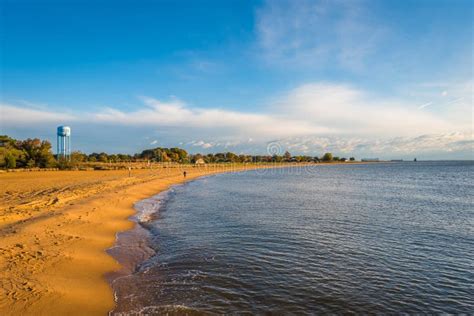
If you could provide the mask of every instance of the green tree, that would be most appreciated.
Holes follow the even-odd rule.
[[[150,160],[155,158],[157,154],[157,153],[155,152],[160,150],[160,148],[155,148],[157,149],[149,149],[143,150],[141,154],[139,155],[141,159],[143,159]],[[159,154],[158,155],[159,157]]]
[[[87,155],[79,151],[75,151],[71,153],[71,161],[74,163],[78,163],[85,162],[87,159]]]
[[[167,152],[163,151],[162,150],[160,161],[165,162],[170,162],[171,160],[172,159],[168,156]]]
[[[277,155],[273,155],[271,159],[273,162],[282,162],[283,158],[282,156]]]
[[[186,161],[188,157],[188,153],[183,149],[179,148],[172,148],[169,150],[173,153],[177,154],[176,162],[177,161],[178,163],[178,161],[182,162]]]
[[[174,152],[170,150],[168,154],[169,157],[172,162],[178,162],[180,161],[180,157],[178,153],[176,152]]]
[[[216,162],[225,162],[226,160],[226,155],[223,153],[217,153],[214,155],[215,161]]]
[[[125,154],[118,154],[118,157],[120,161],[129,161],[133,158],[129,155]]]
[[[250,162],[251,160],[251,156],[242,154],[240,155],[239,156],[239,162],[243,163]]]
[[[40,145],[39,152],[37,159],[38,166],[42,168],[49,168],[53,167],[56,163],[56,162],[52,153],[52,147],[50,142],[46,141],[42,141]]]
[[[100,162],[104,162],[104,163],[108,162],[109,158],[108,160],[108,155],[104,152],[103,152],[99,154],[98,161]]]
[[[351,161],[355,161],[355,158],[354,157],[350,157],[349,161],[350,160]]]
[[[226,155],[226,161],[229,162],[238,162],[238,157],[235,153],[229,152],[227,152]]]
[[[107,157],[109,157],[109,161],[113,163],[114,163],[118,161],[118,156],[116,154],[112,154]]]
[[[30,159],[29,161],[28,159],[27,166],[29,168],[34,168],[36,165],[36,163],[34,159]]]
[[[51,167],[55,164],[55,160],[51,150],[51,143],[47,141],[42,141],[36,138],[34,139],[25,139],[27,140],[17,142],[17,147],[21,148],[25,152],[26,158],[25,156],[26,166],[29,167]]]
[[[322,158],[322,161],[328,162],[333,160],[333,156],[332,153],[325,153]]]
[[[16,159],[14,155],[10,153],[8,153],[5,157],[5,167],[8,169],[12,169],[16,168]]]
[[[26,165],[25,158],[25,154],[23,150],[16,148],[16,141],[7,137],[8,136],[0,136],[0,162],[0,168],[12,168],[21,167]],[[12,141],[3,141],[1,138],[5,137]],[[12,163],[13,159],[15,162],[15,167],[12,167]],[[7,160],[9,161],[7,167]]]
[[[205,160],[208,163],[212,163],[216,162],[216,158],[215,158],[214,154],[210,153],[211,154],[206,155]]]

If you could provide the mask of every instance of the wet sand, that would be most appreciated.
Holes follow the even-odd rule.
[[[186,167],[187,177],[183,179],[182,168],[163,168],[132,171],[132,176],[128,178],[128,170],[112,171],[49,171],[0,173],[0,298],[0,315],[106,315],[114,306],[113,293],[105,277],[107,273],[120,270],[120,266],[105,250],[114,245],[116,233],[132,228],[135,224],[127,219],[134,213],[133,203],[159,193],[172,185],[201,176],[215,173],[257,168],[251,165],[218,166]]]

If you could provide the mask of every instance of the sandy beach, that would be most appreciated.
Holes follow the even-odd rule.
[[[133,203],[167,189],[171,185],[209,174],[255,168],[255,166],[235,166],[193,167],[186,168],[187,178],[183,178],[183,168],[164,168],[140,170],[133,170],[130,178],[127,170],[113,171],[58,171],[16,172],[0,174],[1,188],[0,215],[0,315],[106,315],[114,306],[113,293],[104,276],[106,273],[120,269],[119,264],[104,251],[115,243],[116,233],[132,228],[134,224],[126,218],[134,213]]]

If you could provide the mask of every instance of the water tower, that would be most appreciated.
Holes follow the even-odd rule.
[[[58,159],[62,157],[68,160],[70,158],[71,150],[71,128],[67,126],[59,126],[57,129],[57,155]]]

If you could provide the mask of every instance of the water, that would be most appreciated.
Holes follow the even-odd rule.
[[[156,252],[135,268],[135,272],[116,281],[114,285],[118,301],[115,313],[174,314],[232,313],[255,314],[298,314],[351,312],[360,313],[428,313],[472,313],[474,309],[474,243],[473,162],[419,162],[415,163],[321,166],[298,169],[262,170],[214,176],[194,181],[146,201],[146,206],[162,203],[156,215],[141,225],[147,232],[147,246]]]

